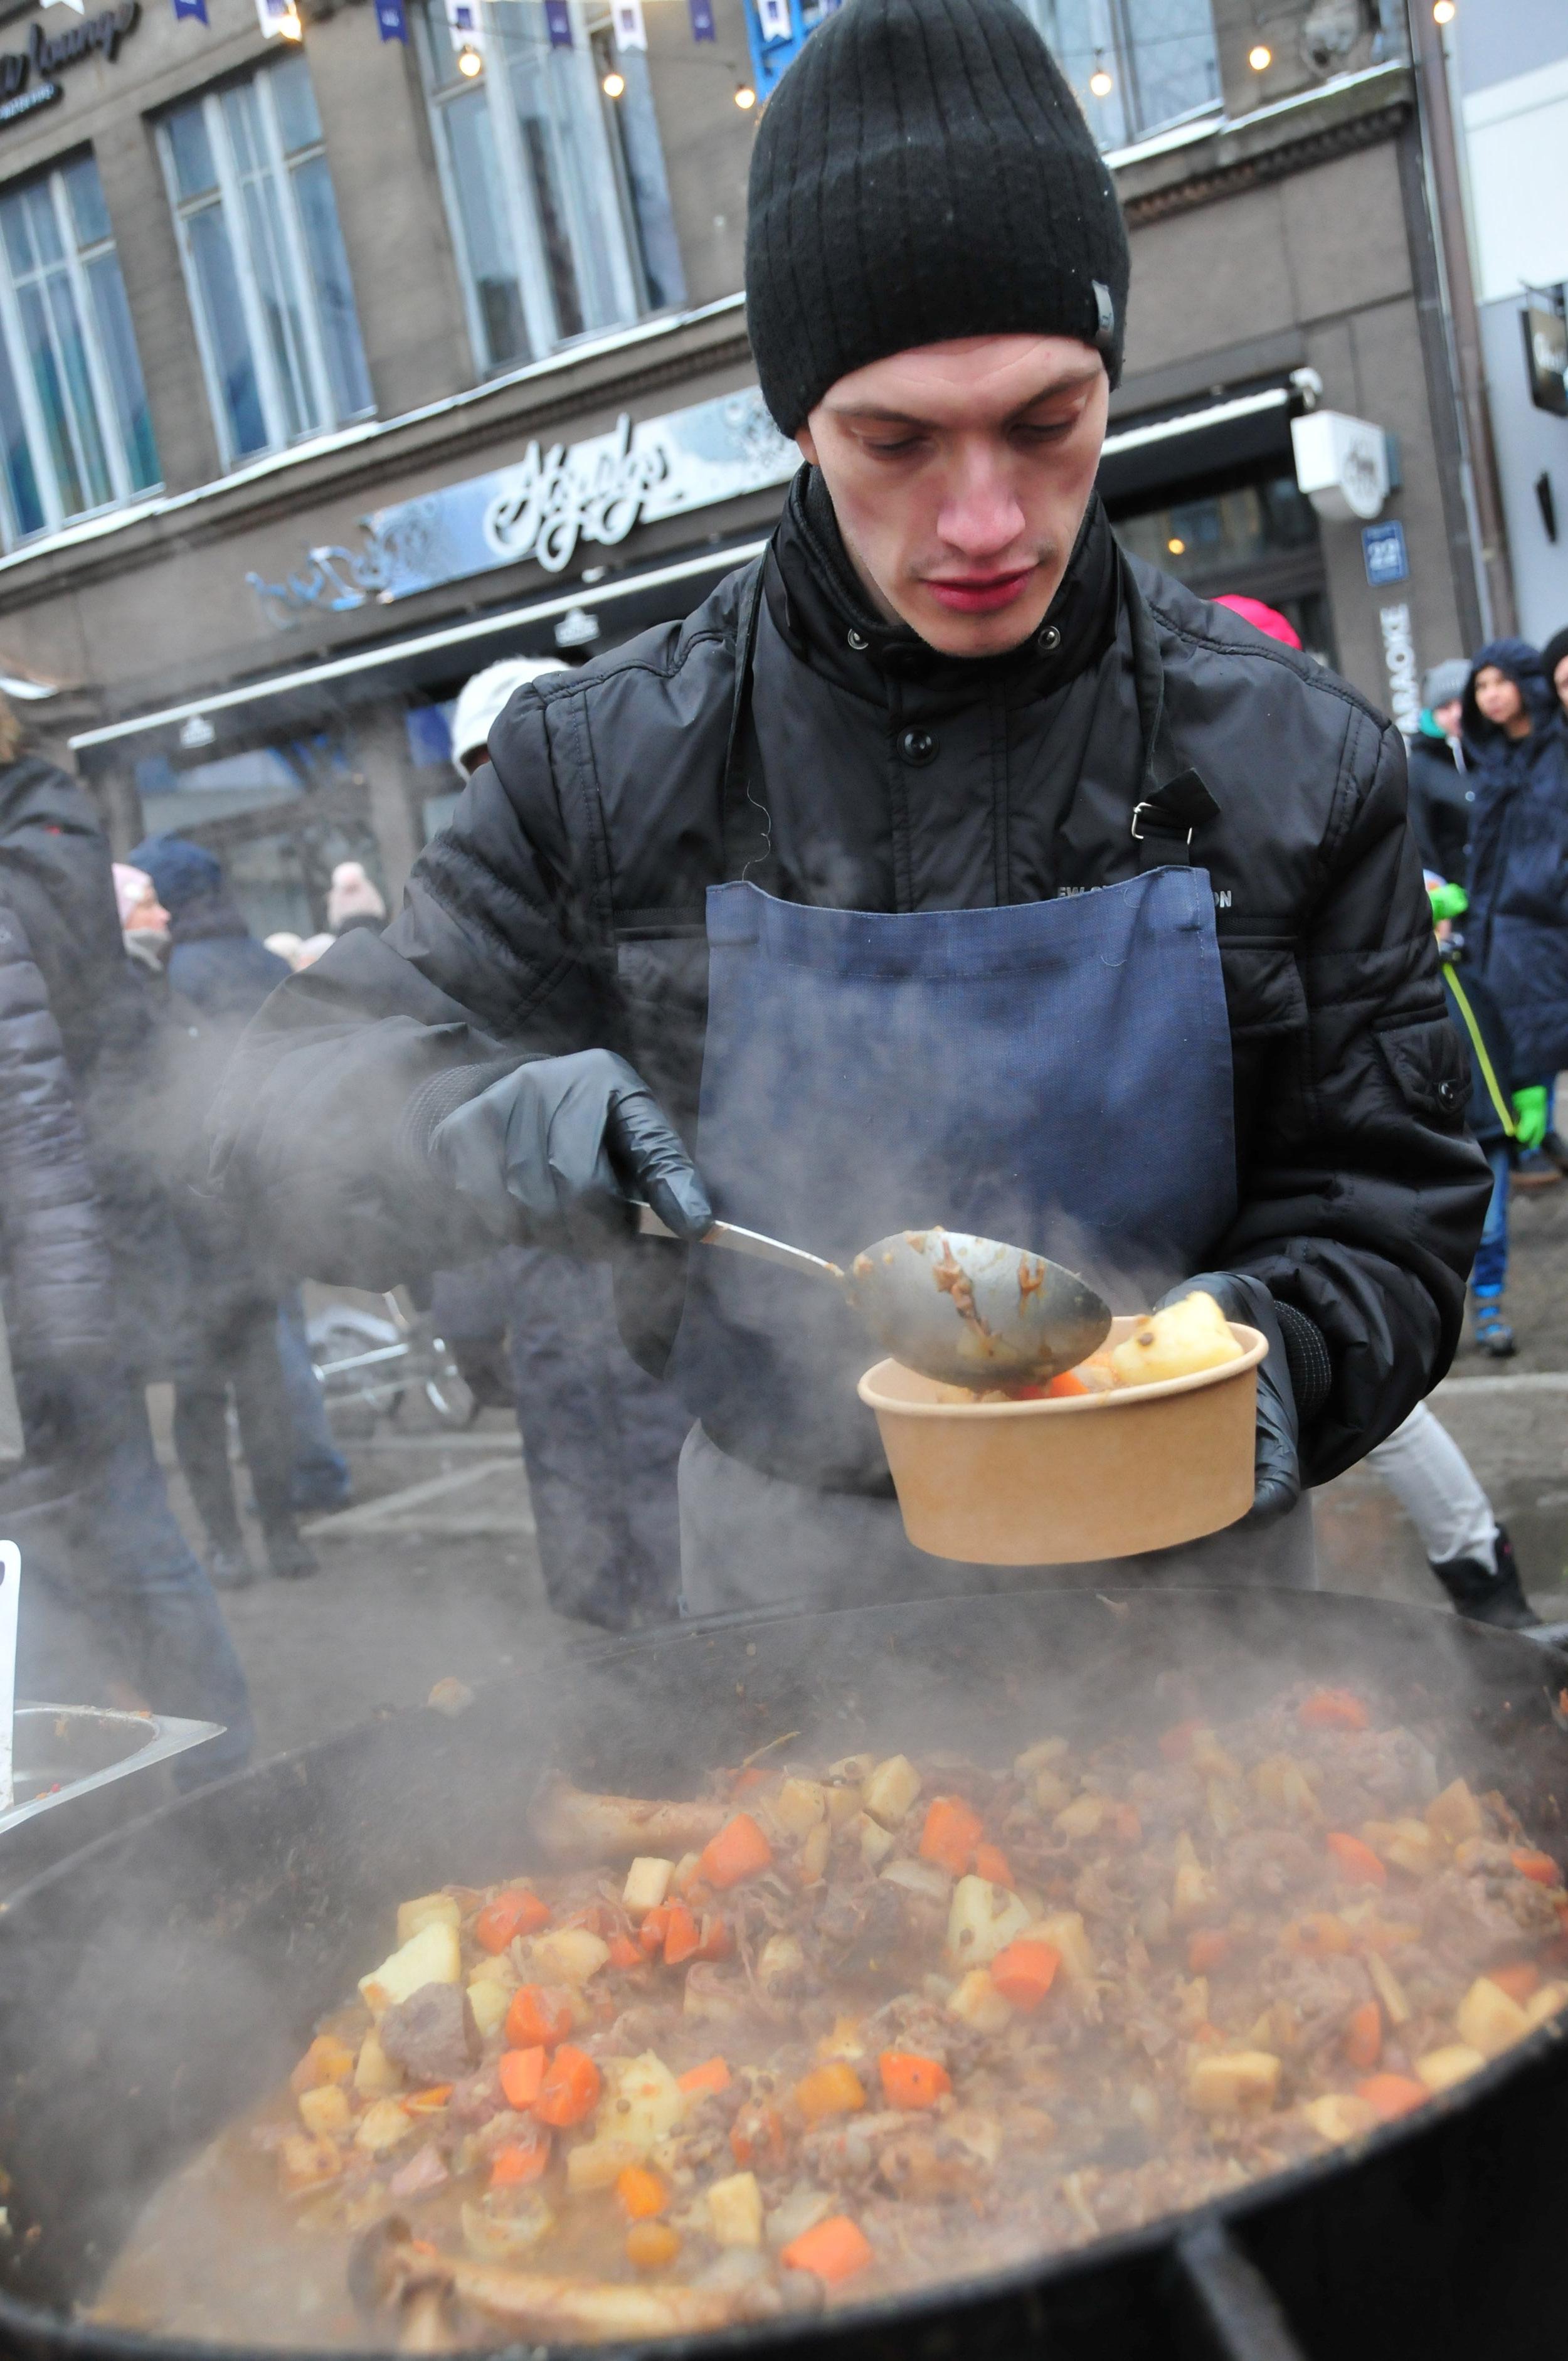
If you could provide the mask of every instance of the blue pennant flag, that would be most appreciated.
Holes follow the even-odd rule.
[[[376,0],[376,16],[381,41],[397,40],[406,44],[409,38],[407,20],[403,0]]]
[[[204,25],[209,23],[206,0],[173,0],[173,13],[176,19],[193,18]]]
[[[569,0],[543,0],[550,44],[553,48],[571,49],[574,45]]]
[[[699,41],[716,41],[716,27],[711,0],[688,0],[691,27],[694,39]]]

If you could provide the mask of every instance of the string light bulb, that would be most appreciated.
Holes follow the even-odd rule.
[[[1248,54],[1248,64],[1253,71],[1260,73],[1266,71],[1272,63],[1272,51],[1266,44],[1260,41],[1253,46]]]
[[[1104,99],[1110,95],[1113,88],[1113,78],[1098,55],[1095,67],[1090,77],[1089,87],[1092,94],[1099,99]]]
[[[1178,536],[1168,537],[1167,549],[1168,554],[1179,555],[1185,554],[1186,546],[1185,541]]]
[[[1434,21],[1440,26],[1446,26],[1454,21],[1457,12],[1455,0],[1434,0],[1432,14]]]
[[[302,40],[302,24],[296,8],[291,7],[278,19],[278,30],[280,37],[290,41],[298,42]]]
[[[742,82],[737,86],[734,94],[734,104],[741,112],[750,112],[757,104],[757,93],[750,83]]]
[[[612,68],[602,76],[601,88],[605,95],[612,100],[619,100],[623,94],[626,88],[625,77],[617,70]]]
[[[457,55],[456,63],[458,72],[466,79],[477,79],[483,71],[483,60],[478,50],[471,41],[465,41]]]

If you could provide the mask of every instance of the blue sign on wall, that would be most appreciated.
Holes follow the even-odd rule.
[[[842,0],[746,0],[745,12],[749,42],[759,97],[765,102],[786,69],[824,18],[836,12]]]
[[[1363,527],[1362,536],[1365,577],[1370,587],[1380,588],[1403,582],[1409,578],[1409,568],[1402,524],[1397,520],[1391,520]]]

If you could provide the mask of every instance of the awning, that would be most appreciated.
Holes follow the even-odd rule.
[[[1222,396],[1114,429],[1106,437],[1098,478],[1099,489],[1113,511],[1144,496],[1277,458],[1285,473],[1293,473],[1289,421],[1301,403],[1298,389],[1287,380],[1235,395]]]

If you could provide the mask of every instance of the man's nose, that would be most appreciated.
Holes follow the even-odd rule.
[[[967,461],[943,504],[938,519],[938,531],[943,541],[966,555],[978,558],[1001,553],[1017,539],[1025,527],[1024,512],[1004,468],[983,457]]]

